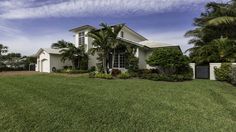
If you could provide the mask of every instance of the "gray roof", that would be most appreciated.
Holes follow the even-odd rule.
[[[62,49],[57,49],[47,48],[43,48],[44,51],[50,54],[61,54],[60,51]]]
[[[78,27],[68,30],[70,31],[73,32],[75,32],[86,29],[96,29],[96,28],[90,25],[86,25]]]
[[[49,54],[59,54],[57,55],[61,54],[60,51],[62,49],[58,49],[46,48],[40,48],[39,51],[34,55],[37,56],[43,51],[47,52]]]
[[[97,29],[94,27],[90,25],[86,25],[82,26],[79,27],[75,28],[74,28],[68,31],[75,32],[77,32],[81,30],[88,29],[92,29],[101,30],[102,28]],[[126,28],[133,33],[140,37],[144,40],[147,40],[147,38],[146,38],[132,29],[123,23],[119,24],[111,25],[111,27],[117,26],[120,25],[124,25],[125,29]]]
[[[154,41],[150,41],[148,40],[146,41],[142,41],[138,43],[141,45],[142,45],[146,46],[150,48],[154,48],[169,47],[179,47],[179,45],[175,45],[163,43]]]

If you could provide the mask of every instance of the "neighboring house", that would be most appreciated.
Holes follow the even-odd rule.
[[[153,50],[154,49],[162,47],[170,47],[177,48],[181,50],[179,46],[178,45],[174,45],[156,42],[154,41],[150,41],[146,38],[133,30],[127,26],[124,26],[120,32],[118,36],[121,39],[126,42],[130,44],[135,45],[138,47],[136,52],[135,55],[139,60],[139,68],[142,69],[147,69],[151,68],[146,62],[146,61],[151,54]],[[37,58],[37,62],[36,71],[45,72],[52,72],[54,68],[55,69],[62,69],[64,65],[65,66],[71,66],[71,62],[67,61],[65,62],[61,62],[60,50],[58,49],[41,49],[36,54]],[[88,52],[88,51],[92,46],[93,39],[87,36],[86,34],[92,30],[97,28],[94,27],[89,25],[79,27],[69,30],[74,33],[75,41],[75,45],[78,46],[85,45],[85,51]],[[112,69],[116,69],[125,70],[125,59],[124,52],[116,52],[115,56],[111,54],[110,59],[111,57],[110,62],[114,62],[112,66],[110,63],[109,68]],[[96,53],[93,57],[93,55],[89,55],[89,60],[88,67],[96,66],[98,62]],[[114,58],[114,60],[111,59]]]

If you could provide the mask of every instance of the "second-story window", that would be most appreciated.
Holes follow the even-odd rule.
[[[83,32],[79,32],[79,45],[81,45],[85,44],[85,33]]]
[[[124,32],[122,30],[120,36],[122,38],[124,38]]]

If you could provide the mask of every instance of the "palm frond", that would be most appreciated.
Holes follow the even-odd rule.
[[[228,25],[235,24],[236,22],[236,17],[228,16],[221,16],[223,17],[218,17],[210,20],[209,22],[208,20],[208,25],[215,26],[222,25],[223,24]]]

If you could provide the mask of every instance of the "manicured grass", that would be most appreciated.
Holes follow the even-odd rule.
[[[134,79],[128,80],[108,80],[92,79],[85,77],[70,77],[50,75],[32,75],[28,76],[16,76],[0,77],[0,131],[6,130],[13,131],[97,131],[188,131],[236,131],[236,88],[229,84],[215,81],[199,80],[178,83],[160,82]]]

